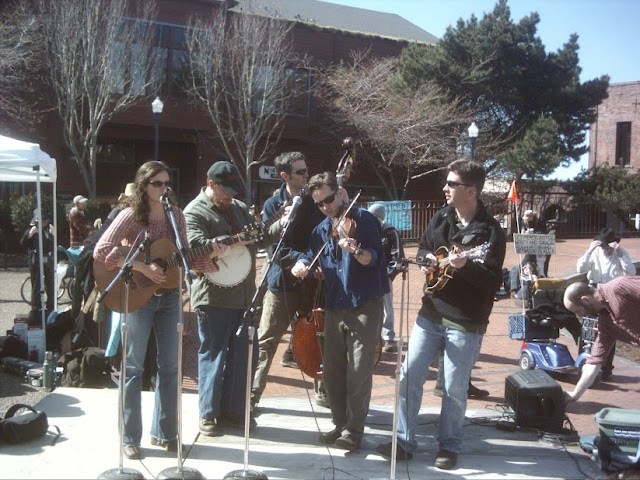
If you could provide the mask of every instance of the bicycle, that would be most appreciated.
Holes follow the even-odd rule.
[[[57,275],[60,279],[57,294],[57,299],[60,300],[67,293],[70,301],[72,298],[72,293],[75,288],[75,268],[74,257],[68,254],[67,250],[63,246],[58,246],[58,255],[61,260],[57,265]],[[22,299],[25,303],[31,305],[31,277],[29,274],[22,283],[20,291]]]

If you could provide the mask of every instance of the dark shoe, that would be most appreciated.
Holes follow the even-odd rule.
[[[486,390],[480,389],[476,387],[470,383],[468,389],[468,398],[472,398],[479,399],[489,396],[490,392]]]
[[[280,363],[283,367],[293,368],[297,369],[300,367],[292,356],[283,355],[283,356]]]
[[[151,441],[150,442],[152,446],[157,446],[163,448],[164,448],[168,451],[173,452],[177,452],[177,439],[176,439],[169,441],[165,441],[154,438],[156,437],[151,437]]]
[[[454,452],[444,449],[440,449],[435,460],[434,465],[437,469],[448,470],[455,468],[457,461],[458,453]]]
[[[387,353],[396,353],[397,351],[397,346],[395,341],[388,340],[384,342],[383,351]]]
[[[144,458],[138,446],[130,445],[125,445],[124,448],[124,455],[129,459],[134,460],[138,460]]]
[[[612,372],[608,372],[602,371],[602,373],[600,379],[602,381],[609,381],[612,377]]]
[[[237,428],[244,428],[244,415],[233,413],[224,413],[218,420],[218,425],[222,427]],[[256,427],[257,423],[254,417],[250,415],[249,428],[252,429]]]
[[[406,451],[398,442],[396,450],[396,460],[412,460],[414,454]],[[392,454],[392,443],[390,442],[386,444],[381,444],[376,447],[376,451],[381,455],[386,458],[391,458]]]
[[[340,449],[350,451],[355,451],[360,448],[361,438],[358,436],[348,433],[346,433],[335,440],[334,446]]]
[[[435,387],[433,393],[434,396],[441,397],[443,396],[443,392],[442,388]]]
[[[319,438],[319,442],[326,445],[333,445],[336,441],[336,440],[342,436],[341,429],[336,428],[329,432],[320,434]]]
[[[201,417],[199,421],[199,430],[202,435],[207,436],[214,437],[223,435],[222,429],[217,423],[215,419],[207,419]]]
[[[330,405],[328,399],[326,395],[318,394],[316,396],[316,404],[321,407],[328,408],[330,408]]]

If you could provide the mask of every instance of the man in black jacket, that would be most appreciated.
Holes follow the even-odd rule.
[[[294,198],[298,197],[301,203],[297,209],[284,237],[278,257],[270,259],[273,263],[267,277],[267,290],[263,300],[258,337],[259,346],[258,365],[255,374],[251,397],[252,406],[257,405],[266,386],[268,373],[280,340],[289,327],[296,312],[300,310],[305,300],[301,287],[291,274],[290,270],[300,256],[307,250],[312,229],[325,218],[309,195],[299,196],[309,177],[305,156],[300,152],[288,152],[278,155],[273,164],[284,182],[278,192],[266,201],[263,208],[263,221],[269,223],[283,213],[282,208],[290,208]],[[316,383],[316,399],[321,406],[329,407],[323,388]],[[293,359],[292,351],[289,347],[283,356],[283,366],[296,366]]]
[[[37,310],[41,310],[39,248],[37,210],[34,210],[33,219],[21,238],[20,243],[22,246],[28,249],[28,263],[31,280],[31,304],[33,309]],[[47,312],[53,311],[54,305],[54,282],[53,261],[52,254],[54,246],[53,226],[48,219],[43,222],[42,234],[43,250],[43,263],[46,298],[46,303],[45,307]]]
[[[485,179],[485,172],[481,164],[468,160],[458,160],[450,163],[444,191],[447,205],[432,218],[420,241],[418,259],[430,264],[420,268],[430,277],[422,305],[410,338],[407,354],[400,376],[400,395],[398,417],[398,459],[410,459],[418,446],[415,437],[424,384],[431,361],[444,349],[444,379],[442,403],[439,424],[439,449],[434,466],[441,469],[455,468],[461,447],[469,381],[472,368],[478,356],[493,305],[494,295],[502,279],[502,268],[506,245],[505,235],[500,225],[488,212],[479,198]],[[443,247],[448,250],[446,272],[438,271],[443,263],[431,265],[437,251]],[[378,445],[377,452],[390,457],[391,444]]]

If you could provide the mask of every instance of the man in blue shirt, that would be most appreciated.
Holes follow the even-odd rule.
[[[338,186],[335,174],[326,172],[312,177],[308,184],[308,190],[316,204],[327,218],[312,231],[310,249],[293,267],[292,274],[299,278],[305,278],[313,268],[320,268],[323,274],[326,309],[324,329],[324,362],[323,375],[331,409],[335,430],[320,435],[319,441],[324,444],[334,444],[336,448],[352,451],[359,449],[369,407],[377,341],[380,336],[383,316],[383,296],[389,289],[386,267],[386,259],[382,248],[380,224],[374,215],[364,209],[353,206],[348,215],[356,223],[357,229],[338,239],[334,234],[334,222],[340,219],[346,208],[343,201],[346,196],[344,189]],[[319,253],[318,264],[311,265],[312,259]]]

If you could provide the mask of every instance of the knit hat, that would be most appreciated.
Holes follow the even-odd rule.
[[[385,205],[381,203],[374,203],[369,207],[368,211],[374,215],[378,218],[383,221],[385,220]]]

